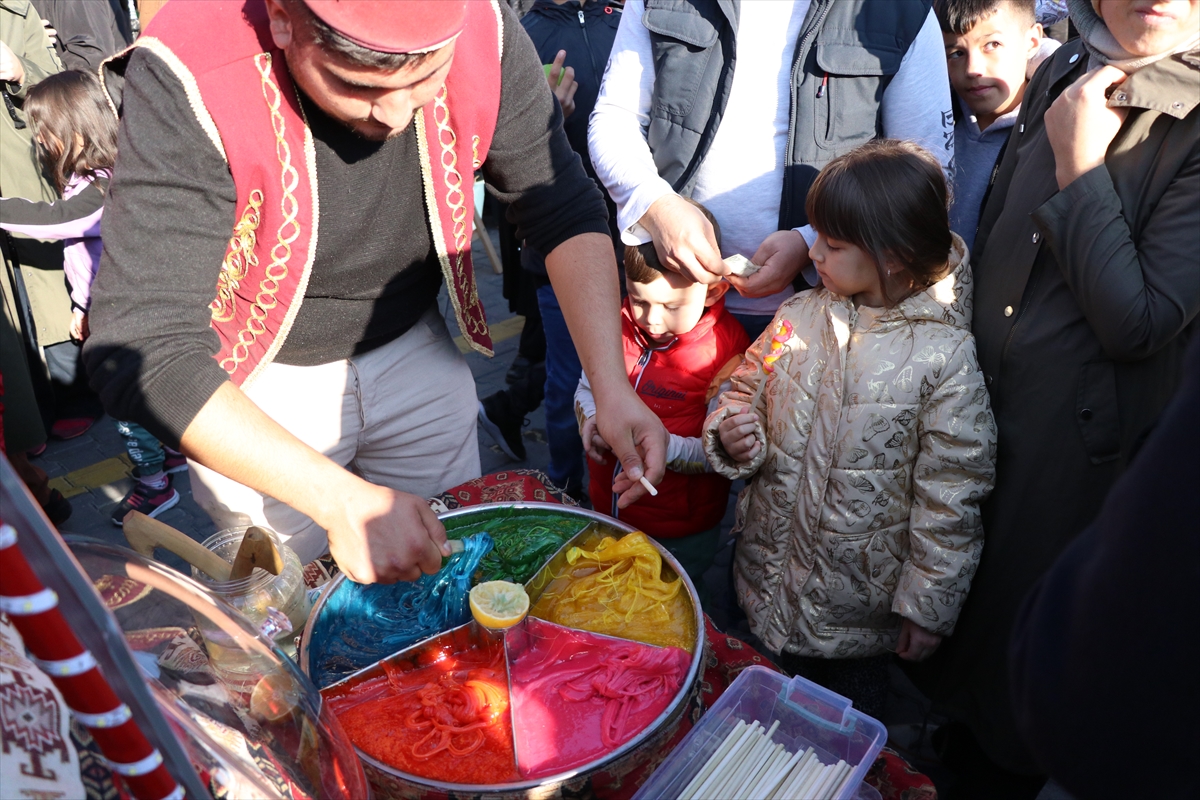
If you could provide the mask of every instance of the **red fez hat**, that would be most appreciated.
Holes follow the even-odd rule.
[[[421,53],[436,50],[448,44],[458,36],[465,24],[466,0],[304,0],[308,8],[324,23],[353,42],[371,50],[388,53]]]

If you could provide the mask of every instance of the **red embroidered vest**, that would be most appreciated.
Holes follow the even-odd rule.
[[[164,6],[135,46],[146,47],[164,60],[182,82],[197,119],[229,165],[235,183],[239,213],[217,281],[211,323],[222,343],[216,358],[237,386],[253,380],[279,351],[299,311],[312,270],[321,213],[313,141],[282,53],[273,45],[262,0],[174,0]],[[491,357],[492,344],[471,264],[474,171],[487,157],[498,114],[503,36],[500,8],[493,1],[468,3],[466,27],[458,38],[454,60],[443,91],[414,116],[428,223],[460,328],[472,348]],[[338,214],[337,206],[326,206],[324,214]]]

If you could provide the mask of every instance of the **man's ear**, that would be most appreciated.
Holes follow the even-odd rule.
[[[265,0],[265,5],[269,20],[269,27],[274,44],[281,50],[287,49],[295,40],[294,30],[295,22],[282,0]]]
[[[728,281],[722,280],[708,286],[705,301],[705,307],[710,307],[716,304],[727,292],[731,285]]]

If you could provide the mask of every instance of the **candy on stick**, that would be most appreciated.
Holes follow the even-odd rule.
[[[765,387],[768,375],[773,373],[775,369],[775,364],[784,354],[784,347],[791,338],[794,331],[792,324],[787,320],[782,320],[779,325],[774,336],[770,340],[768,351],[763,357],[759,382],[749,406],[748,412],[752,412],[756,409]]]

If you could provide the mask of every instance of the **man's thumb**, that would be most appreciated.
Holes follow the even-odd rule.
[[[628,475],[630,479],[636,482],[642,478],[644,474],[644,470],[642,460],[636,451],[631,446],[630,450],[624,453],[619,456],[623,471]]]

